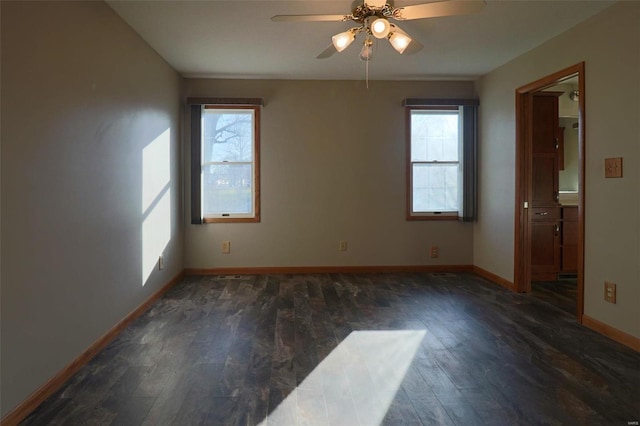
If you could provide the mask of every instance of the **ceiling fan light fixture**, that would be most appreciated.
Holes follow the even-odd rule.
[[[390,31],[391,27],[389,21],[385,18],[377,18],[372,22],[370,27],[372,35],[377,38],[380,39],[387,37]]]
[[[339,52],[341,52],[347,48],[355,39],[355,32],[351,29],[344,32],[337,34],[332,37],[332,42],[335,48]]]
[[[412,41],[412,38],[405,33],[399,31],[395,31],[389,34],[389,41],[392,46],[398,53],[402,54],[408,46]]]

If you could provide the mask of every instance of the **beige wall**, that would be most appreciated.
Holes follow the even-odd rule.
[[[103,2],[2,2],[2,166],[2,231],[1,405],[3,416],[183,269],[179,133],[181,78]],[[165,269],[158,272],[153,263],[163,251],[166,259]]]
[[[515,138],[514,111],[515,89],[557,71],[582,61],[586,62],[586,191],[585,314],[635,336],[640,337],[640,207],[640,110],[640,3],[622,1],[567,32],[490,73],[479,80],[477,86],[482,104],[480,127],[480,220],[474,228],[474,264],[509,280],[513,279],[514,176]],[[604,157],[624,157],[624,179],[604,179]],[[603,284],[606,279],[618,283],[618,303],[614,305],[603,301]]]
[[[404,110],[400,102],[407,97],[474,97],[472,82],[399,82],[371,81],[368,91],[363,81],[234,81],[193,79],[186,81],[187,96],[263,97],[266,103],[261,112],[261,198],[262,222],[254,224],[218,224],[192,225],[188,222],[189,200],[186,198],[185,267],[197,268],[280,266],[406,265],[444,264],[472,264],[472,225],[455,222],[406,222],[405,217],[405,167]],[[440,259],[428,259],[428,248],[432,245],[440,246]],[[222,240],[231,240],[231,254],[221,254]],[[189,192],[188,163],[185,161],[185,194]],[[337,251],[340,239],[348,241],[348,251]]]

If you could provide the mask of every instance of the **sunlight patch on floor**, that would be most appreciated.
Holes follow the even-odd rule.
[[[294,391],[290,393],[260,425],[285,424],[330,424],[377,425],[381,424],[404,378],[425,335],[426,330],[384,330],[376,331],[368,330],[353,332],[330,353],[303,381]]]

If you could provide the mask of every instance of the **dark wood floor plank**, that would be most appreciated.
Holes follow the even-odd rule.
[[[449,350],[432,351],[433,356],[440,367],[448,376],[458,389],[476,388],[482,385],[470,374],[470,369],[474,368],[474,364],[470,363],[460,362],[458,358],[454,356],[453,352]]]
[[[400,386],[411,399],[427,399],[435,397],[435,395],[429,387],[419,370],[417,365],[419,361],[414,359],[414,361],[407,371]]]
[[[427,368],[418,363],[418,369],[424,380],[431,392],[437,396],[446,396],[457,390],[457,388],[447,373],[438,366]]]
[[[323,305],[319,303],[314,303],[310,302],[311,316],[311,331],[318,361],[320,362],[330,354],[334,350],[338,343],[332,324],[331,317]]]
[[[111,422],[111,425],[118,426],[135,426],[140,425],[147,415],[155,401],[155,398],[151,397],[131,397],[117,401],[117,405],[109,407],[109,412],[117,413]]]
[[[295,387],[289,388],[274,386],[269,389],[269,398],[267,420],[267,424],[281,425],[297,425],[297,390]]]
[[[485,424],[498,426],[503,425],[513,425],[522,423],[525,419],[520,419],[502,406],[494,396],[492,392],[482,389],[461,389],[459,393],[464,397],[465,401],[469,403]]]
[[[269,399],[269,388],[253,387],[247,386],[237,398],[238,403],[237,408],[237,419],[234,426],[250,426],[259,424],[267,419]],[[232,421],[226,424],[233,425]]]
[[[162,297],[21,423],[27,425],[140,425],[214,424],[253,426],[261,424],[340,425],[401,424],[446,425],[624,424],[640,419],[640,354],[577,324],[567,308],[574,294],[571,286],[547,286],[530,295],[512,293],[471,274],[370,273],[366,274],[250,275],[187,277]]]
[[[240,419],[239,400],[235,397],[213,397],[207,403],[209,408],[206,418],[201,424],[215,426],[225,426],[237,424]],[[198,424],[190,419],[188,421],[183,423],[175,423],[181,425],[194,424]]]
[[[38,407],[38,410],[26,418],[22,423],[24,425],[36,425],[41,424],[52,425],[61,424],[63,419],[67,416],[67,413],[73,412],[73,407],[68,407],[76,403],[70,398],[62,398],[55,394]]]
[[[564,311],[571,315],[575,316],[577,307],[576,301],[577,293],[577,278],[569,279],[550,282],[532,282],[531,287],[532,291],[531,295],[547,302],[555,307]]]
[[[274,340],[273,367],[287,373],[293,380],[283,384],[295,387],[295,376],[293,368],[293,360],[295,352],[295,329],[294,314],[292,309],[278,309],[277,313]]]
[[[187,380],[187,372],[178,370],[173,372],[167,379],[164,385],[163,391],[158,396],[149,411],[142,424],[150,426],[160,424],[171,424],[180,411],[183,403],[187,397],[190,390],[189,384]]]
[[[386,412],[383,420],[381,424],[391,426],[401,425],[414,426],[419,426],[423,425],[410,400],[402,388],[397,391],[397,392],[384,396],[384,400],[392,401]]]
[[[437,395],[437,398],[455,425],[463,426],[464,425],[482,425],[486,424],[473,407],[464,397],[459,391],[455,390],[446,395]]]
[[[423,425],[451,425],[453,422],[444,408],[436,397],[432,396],[424,398],[416,398],[410,395],[410,399],[416,413]]]

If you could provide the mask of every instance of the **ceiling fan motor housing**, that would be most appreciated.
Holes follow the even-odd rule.
[[[388,4],[386,4],[380,8],[371,7],[366,4],[362,4],[364,5],[357,6],[350,15],[347,15],[347,20],[351,20],[359,23],[364,24],[368,17],[386,18],[390,18],[394,17],[394,8]]]

